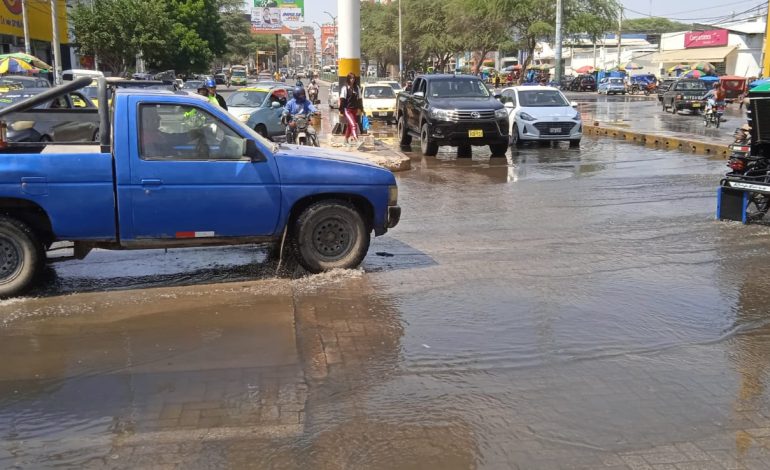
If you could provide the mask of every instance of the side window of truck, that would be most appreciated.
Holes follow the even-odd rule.
[[[144,160],[177,161],[202,160],[223,160],[232,161],[244,159],[242,147],[243,138],[220,120],[201,108],[193,106],[182,106],[167,104],[141,104],[139,110],[139,124],[140,158]]]

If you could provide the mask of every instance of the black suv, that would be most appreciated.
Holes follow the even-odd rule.
[[[569,90],[582,92],[589,91],[597,91],[597,87],[595,78],[591,75],[587,74],[583,74],[577,76],[570,84]]]
[[[422,154],[426,156],[436,156],[439,146],[452,146],[459,147],[459,154],[466,157],[470,155],[472,146],[489,145],[493,156],[503,156],[508,148],[508,114],[503,105],[488,89],[480,79],[474,76],[456,75],[422,75],[415,78],[410,90],[399,93],[397,114],[399,143],[403,146],[409,146],[414,136],[420,140]]]

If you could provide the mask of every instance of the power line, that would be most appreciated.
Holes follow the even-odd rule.
[[[684,10],[682,11],[670,12],[655,16],[662,16],[666,17],[669,15],[675,15],[694,12],[698,12],[704,10],[714,9],[721,8],[729,6],[748,3],[746,0],[741,0],[734,2],[717,5],[695,9]],[[644,16],[650,16],[649,14]]]
[[[690,22],[690,24],[694,20],[707,20],[716,23],[721,21],[725,21],[744,14],[750,13],[762,7],[768,5],[766,1],[753,7],[741,12],[729,15],[712,16],[708,17],[686,18],[678,18],[664,17],[667,19],[675,21]],[[631,9],[625,8],[625,10],[642,16],[651,18],[654,17],[646,13],[645,13]]]

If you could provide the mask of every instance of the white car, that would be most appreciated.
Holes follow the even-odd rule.
[[[332,83],[329,90],[328,97],[328,104],[330,109],[339,108],[339,92],[340,88],[338,83]]]
[[[577,103],[570,103],[561,91],[555,88],[543,86],[518,86],[506,88],[501,92],[500,99],[509,113],[509,133],[511,146],[520,146],[526,141],[569,141],[571,147],[578,147],[582,136],[582,122],[580,113],[575,109]]]
[[[378,81],[377,84],[386,84],[393,88],[394,92],[397,93],[403,91],[403,88],[398,81],[392,80],[381,80],[383,81]]]
[[[390,85],[381,83],[363,85],[361,93],[363,102],[364,111],[370,120],[382,120],[389,124],[395,123],[397,97],[393,89]]]

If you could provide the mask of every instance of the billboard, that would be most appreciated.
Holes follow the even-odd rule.
[[[299,28],[304,21],[304,0],[253,0],[253,6],[251,13],[252,32],[256,34],[288,34],[293,30]]]
[[[321,49],[322,53],[331,54],[336,54],[335,44],[336,34],[336,28],[334,25],[324,24],[321,29]]]
[[[48,42],[52,41],[52,24],[50,2],[28,2],[28,19],[31,39]],[[0,34],[24,38],[23,28],[21,0],[0,0]],[[63,45],[69,43],[65,0],[58,0],[58,17],[60,41]]]
[[[714,47],[725,46],[728,44],[728,31],[724,29],[718,29],[716,30],[698,31],[685,33],[684,42],[684,47],[687,48]]]

